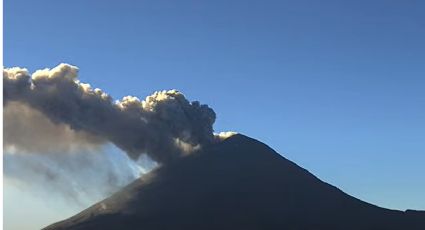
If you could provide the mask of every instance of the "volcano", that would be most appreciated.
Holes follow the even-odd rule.
[[[351,230],[373,229],[382,230],[425,230],[425,212],[412,210],[400,211],[386,209],[361,201],[322,181],[304,169],[280,155],[263,143],[240,134],[236,134],[219,143],[208,146],[198,152],[169,163],[156,169],[130,184],[117,193],[74,216],[45,228],[49,230],[64,229],[77,229],[81,230],[92,229],[141,229],[145,230],[182,229],[266,229]]]

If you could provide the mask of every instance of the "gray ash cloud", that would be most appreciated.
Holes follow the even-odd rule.
[[[3,70],[4,94],[4,107],[5,113],[14,108],[16,113],[27,112],[26,119],[19,115],[9,117],[7,122],[28,122],[27,126],[31,126],[33,115],[27,115],[36,111],[42,114],[57,127],[44,134],[40,132],[38,140],[44,135],[53,134],[66,137],[64,141],[71,142],[76,145],[82,144],[95,146],[103,142],[111,142],[126,152],[130,158],[136,159],[142,154],[146,154],[156,162],[165,163],[212,142],[216,139],[213,132],[213,125],[217,116],[211,108],[196,101],[190,102],[181,92],[174,90],[156,92],[142,100],[129,96],[115,102],[108,94],[97,88],[92,88],[89,84],[81,83],[78,79],[78,68],[68,64],[61,64],[52,69],[39,70],[31,74],[25,69],[16,67]],[[15,132],[11,135],[6,130],[5,147],[25,147],[27,140]],[[16,109],[17,104],[31,107],[26,111]],[[45,146],[58,144],[49,142],[52,137],[43,140]],[[34,141],[28,141],[28,146],[36,147]]]

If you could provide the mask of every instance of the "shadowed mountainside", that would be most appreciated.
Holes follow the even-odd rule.
[[[425,211],[397,211],[385,209],[364,202],[348,195],[335,187],[323,182],[307,171],[281,156],[263,143],[242,135],[237,134],[217,144],[207,147],[202,151],[173,162],[157,169],[130,184],[119,192],[66,220],[54,224],[44,229],[141,229],[146,230],[157,229],[316,229],[334,229],[359,230],[363,229],[404,230],[425,229]]]

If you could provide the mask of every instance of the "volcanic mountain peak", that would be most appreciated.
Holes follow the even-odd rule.
[[[399,229],[425,229],[425,213],[416,211],[403,212],[385,209],[363,202],[344,193],[335,187],[323,182],[307,171],[283,157],[264,144],[241,134],[231,136],[222,142],[206,147],[200,151],[160,167],[132,183],[114,195],[96,204],[73,217],[50,226],[45,229],[328,229],[380,229],[384,230]]]

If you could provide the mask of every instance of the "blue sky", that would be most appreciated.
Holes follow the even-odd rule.
[[[218,131],[235,130],[263,141],[289,159],[294,161],[322,179],[361,199],[384,207],[398,209],[425,209],[425,109],[425,3],[421,1],[298,1],[99,1],[77,0],[73,1],[38,1],[4,0],[4,67],[21,66],[33,71],[40,68],[53,67],[63,61],[80,67],[80,79],[106,91],[117,99],[129,94],[143,98],[158,89],[180,89],[190,100],[198,100],[213,107],[219,117],[214,128]]]

